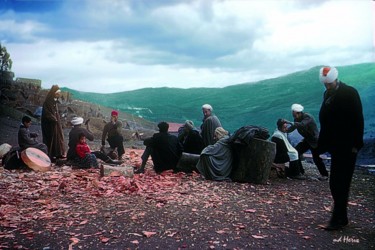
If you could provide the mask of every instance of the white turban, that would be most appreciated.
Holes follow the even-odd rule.
[[[189,120],[186,120],[185,125],[184,126],[190,129],[193,129],[194,128],[194,124],[193,121]]]
[[[330,67],[326,66],[321,68],[319,74],[319,78],[322,84],[323,83],[331,83],[335,81],[338,77],[338,70],[334,67]]]
[[[71,120],[71,124],[75,126],[77,125],[81,125],[83,123],[84,119],[81,117],[75,117]]]
[[[291,106],[291,110],[297,112],[301,112],[305,109],[304,108],[302,105],[298,104],[294,104]]]
[[[213,109],[211,105],[209,104],[204,104],[202,107],[202,109],[207,109],[212,111]]]
[[[223,138],[225,136],[229,134],[228,130],[227,132],[223,127],[217,127],[214,132],[217,139],[219,140]]]

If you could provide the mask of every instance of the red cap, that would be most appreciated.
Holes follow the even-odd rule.
[[[111,112],[111,116],[118,116],[119,112],[118,114],[118,111],[114,110]]]

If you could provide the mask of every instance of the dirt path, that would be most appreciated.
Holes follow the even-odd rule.
[[[162,175],[155,175],[149,163],[147,173],[130,178],[117,176],[100,178],[98,170],[73,170],[69,167],[55,168],[51,172],[39,173],[28,171],[10,171],[0,168],[0,249],[301,249],[305,248],[320,249],[375,249],[375,177],[356,171],[353,179],[349,207],[350,225],[341,231],[327,232],[321,229],[319,225],[326,223],[330,216],[330,208],[332,201],[327,181],[317,181],[314,177],[319,176],[314,165],[305,164],[306,172],[310,179],[302,181],[276,178],[273,172],[268,185],[258,185],[235,183],[204,181],[196,174],[190,175],[167,172]],[[142,150],[135,150],[127,148],[126,153],[126,165],[132,165],[139,160]],[[1,132],[1,139],[15,135],[8,129],[6,133]],[[10,128],[19,129],[16,124],[10,123]]]

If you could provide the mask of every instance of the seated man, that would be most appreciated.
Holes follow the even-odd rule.
[[[123,155],[125,152],[123,144],[122,127],[122,122],[118,120],[118,115],[119,115],[118,111],[114,110],[111,113],[111,121],[107,123],[104,127],[104,129],[102,135],[102,147],[103,149],[105,145],[105,141],[106,137],[109,144],[112,149],[118,148],[117,149],[118,155],[118,159],[121,160]]]
[[[285,167],[285,173],[287,177],[295,179],[305,179],[305,177],[301,174],[300,169],[302,169],[300,166],[301,162],[298,159],[298,153],[296,149],[292,146],[288,140],[287,135],[288,125],[286,120],[282,119],[278,119],[277,124],[277,128],[271,138],[272,142],[276,143],[276,155],[274,161],[277,164],[289,162],[289,167]]]
[[[182,146],[178,140],[178,138],[168,133],[169,124],[165,122],[158,123],[159,133],[155,133],[152,137],[144,140],[144,144],[146,148],[142,156],[142,166],[134,173],[144,173],[145,166],[147,162],[149,156],[151,155],[154,166],[155,172],[160,173],[166,170],[175,169],[180,158],[182,153]]]
[[[76,151],[76,147],[79,141],[79,137],[81,133],[82,134],[85,135],[85,139],[92,141],[94,140],[94,136],[93,134],[89,129],[89,119],[86,123],[87,128],[83,128],[81,125],[82,125],[84,119],[81,117],[75,117],[70,121],[73,126],[70,132],[69,133],[69,140],[68,145],[69,147],[67,155],[67,159],[79,167],[82,167],[80,163],[82,162],[79,158],[79,157]],[[95,152],[91,152],[96,156],[96,158],[100,159],[106,163],[113,164],[119,164],[122,162],[114,160],[113,160],[109,157],[103,153],[99,151],[93,151]]]
[[[191,120],[187,120],[184,125],[184,126],[179,129],[179,134],[178,138],[180,142],[183,146],[183,152],[184,152],[192,154],[200,154],[201,152],[204,147],[202,138],[199,132],[199,131],[194,128],[194,124]]]
[[[217,127],[214,132],[214,136],[216,143],[212,145],[206,146],[201,153],[200,158],[196,166],[199,171],[205,178],[205,179],[219,181],[228,181],[232,180],[229,177],[231,173],[232,169],[233,157],[230,144],[229,146],[229,140],[228,132],[221,127]]]
[[[25,115],[22,119],[22,123],[20,126],[18,133],[18,143],[22,150],[31,147],[36,148],[42,151],[47,154],[48,154],[48,146],[43,143],[38,142],[37,139],[38,135],[39,134],[30,132],[29,129],[31,125],[32,122],[30,117],[26,116]]]

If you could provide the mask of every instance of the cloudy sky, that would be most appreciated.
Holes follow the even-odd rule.
[[[53,84],[84,91],[108,93],[151,87],[176,87],[180,88],[201,87],[219,87],[271,78],[320,65],[347,65],[375,61],[375,1],[367,0],[212,0],[0,0],[0,43],[7,48],[13,61],[12,71],[19,77],[42,79],[42,88],[48,88]]]

